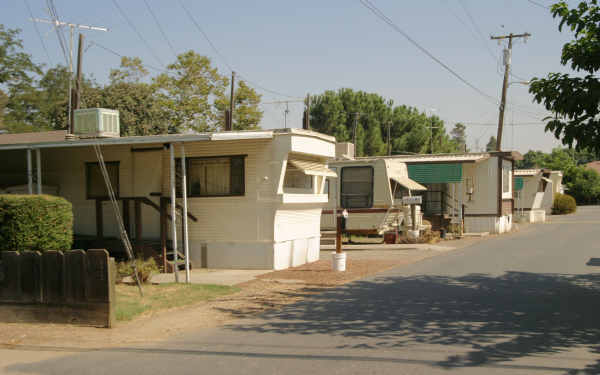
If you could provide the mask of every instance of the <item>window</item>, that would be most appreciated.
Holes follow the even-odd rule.
[[[285,174],[284,181],[284,187],[286,188],[313,189],[313,175],[306,175],[302,170],[295,169],[288,164]]]
[[[186,158],[187,186],[187,195],[191,197],[236,196],[245,195],[245,156],[226,156],[224,157],[198,157]],[[176,159],[176,179],[178,195],[181,195],[181,159]]]
[[[341,187],[341,204],[343,208],[368,208],[372,207],[373,201],[373,176],[374,172],[372,167],[368,166],[364,167],[346,167],[342,168]]]
[[[502,173],[503,193],[509,193],[510,191],[510,169],[503,166]]]
[[[101,171],[99,163],[86,163],[86,193],[87,199],[106,198],[108,197],[108,193],[106,189],[106,185]],[[111,184],[116,196],[119,197],[119,161],[114,162],[106,162],[105,164]]]

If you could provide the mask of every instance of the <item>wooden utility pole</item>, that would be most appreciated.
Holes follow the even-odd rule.
[[[391,136],[390,138],[391,132],[391,122],[392,121],[388,122],[387,133],[387,152],[388,156],[391,156]]]
[[[357,149],[358,151],[357,144],[357,131],[358,121],[359,115],[362,113],[356,112],[354,113],[353,113],[355,117],[354,120],[353,135],[354,153],[354,157],[358,156]]]
[[[74,130],[74,116],[73,114],[74,110],[79,109],[81,104],[82,78],[82,61],[84,36],[80,32],[79,37],[77,63],[76,79],[75,88],[71,93],[73,105],[72,106],[70,116],[69,130],[68,134],[73,134]]]
[[[101,31],[106,32],[110,30],[108,28],[72,23],[64,22],[57,19],[47,20],[48,19],[31,18],[30,21],[45,23],[54,25],[55,28],[64,27],[69,27],[70,31],[69,57],[67,63],[69,67],[69,79],[68,102],[68,121],[67,126],[69,130],[69,134],[72,134],[72,109],[73,103],[72,104],[73,95],[72,97],[73,63],[73,36],[75,28],[86,30]]]
[[[501,101],[499,109],[499,116],[497,136],[497,151],[501,151],[502,137],[504,119],[504,115],[508,85],[509,85],[508,81],[510,73],[511,58],[512,46],[512,42],[513,38],[527,38],[531,36],[531,34],[526,32],[522,34],[513,34],[498,36],[491,36],[491,40],[499,40],[508,39],[508,48],[504,50],[504,61],[505,69],[503,83],[502,94]]]
[[[232,79],[231,84],[230,101],[229,116],[228,126],[226,130],[233,130],[233,123],[234,103],[234,98],[235,78],[235,71],[232,71]]]

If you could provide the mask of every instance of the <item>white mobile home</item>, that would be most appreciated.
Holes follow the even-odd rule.
[[[346,222],[345,232],[352,234],[381,234],[387,231],[397,231],[404,227],[412,226],[410,211],[410,207],[402,204],[402,197],[409,196],[418,191],[426,190],[425,187],[412,180],[408,176],[406,165],[398,159],[380,157],[374,158],[361,158],[354,160],[337,160],[328,162],[328,167],[337,173],[338,179],[328,179],[328,186],[329,202],[321,217],[321,229],[335,229],[336,225],[335,211],[341,209],[346,209],[349,214]],[[416,225],[420,225],[420,213],[418,213]]]
[[[109,177],[120,204],[126,229],[135,243],[154,247],[164,258],[172,235],[170,210],[171,194],[171,173],[175,170],[177,205],[181,212],[183,190],[187,195],[190,260],[194,267],[229,268],[282,269],[319,259],[320,219],[321,211],[328,199],[324,191],[326,177],[336,175],[325,167],[326,160],[335,156],[335,139],[312,131],[296,129],[85,139],[64,139],[64,133],[45,139],[42,133],[26,135],[0,134],[0,190],[24,184],[30,193],[43,192],[46,186],[73,203],[75,237],[101,240],[118,237],[118,227],[108,202],[107,193],[93,146],[100,145]],[[176,237],[182,249],[182,215],[176,215]],[[182,184],[183,165],[188,182]]]
[[[550,171],[539,169],[522,169],[514,171],[515,179],[515,204],[516,214],[523,219],[529,222],[544,222],[546,213],[550,213],[553,200],[553,181],[545,176],[549,176]]]
[[[452,223],[463,224],[464,232],[480,233],[484,232],[501,233],[511,230],[514,206],[513,191],[513,170],[514,160],[519,160],[523,157],[517,152],[491,152],[487,153],[445,154],[398,156],[393,157],[407,164],[409,177],[428,188],[422,194],[423,198],[422,209],[424,217],[431,221],[434,227],[443,228]]]

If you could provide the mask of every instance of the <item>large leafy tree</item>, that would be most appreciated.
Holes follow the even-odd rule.
[[[255,90],[250,87],[242,80],[237,82],[234,94],[234,103],[233,130],[247,130],[258,129],[263,113],[258,106],[260,102],[261,96]],[[225,111],[229,109],[230,98],[226,96],[224,96],[215,101],[215,106],[219,114],[219,122],[223,127],[225,123]]]
[[[566,145],[574,146],[578,149],[588,148],[597,153],[600,152],[600,81],[596,75],[600,67],[600,9],[597,0],[581,1],[576,7],[570,9],[566,1],[560,1],[551,7],[552,16],[560,20],[558,28],[561,32],[566,26],[574,35],[574,39],[563,46],[561,58],[561,64],[567,66],[574,70],[577,74],[551,73],[545,78],[533,78],[530,87],[530,91],[538,103],[543,103],[547,110],[551,111],[555,115],[546,123],[546,130],[551,132]]]
[[[198,54],[193,51],[188,51],[177,56],[177,60],[168,66],[168,73],[161,74],[154,79],[154,83],[159,91],[159,102],[164,111],[168,112],[168,116],[175,131],[179,132],[187,130],[191,130],[200,132],[213,131],[219,127],[219,121],[221,117],[214,104],[216,100],[223,100],[228,79],[219,73],[217,68],[213,67],[209,58]]]
[[[459,122],[460,123],[456,123],[452,130],[450,132],[452,139],[461,149],[466,151],[466,126],[463,124]]]
[[[495,136],[491,136],[487,144],[486,145],[486,151],[488,152],[497,150],[497,140]]]
[[[403,106],[394,106],[393,102],[384,98],[377,94],[349,89],[341,89],[337,91],[329,90],[320,95],[312,96],[311,101],[311,127],[316,130],[336,137],[338,142],[348,141],[352,142],[356,131],[356,152],[358,156],[373,155],[384,155],[387,151],[387,136],[389,127],[392,154],[429,152],[433,135],[434,152],[438,153],[447,152],[454,152],[458,150],[456,143],[452,142],[444,130],[443,121],[436,116],[430,117],[414,108]]]

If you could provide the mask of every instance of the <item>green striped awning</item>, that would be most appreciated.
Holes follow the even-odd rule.
[[[515,177],[515,188],[514,186],[515,191],[518,191],[523,189],[524,183],[523,177]]]
[[[462,164],[458,163],[432,163],[430,164],[421,163],[417,164],[408,164],[407,166],[409,178],[422,184],[441,183],[454,183],[462,181]]]

